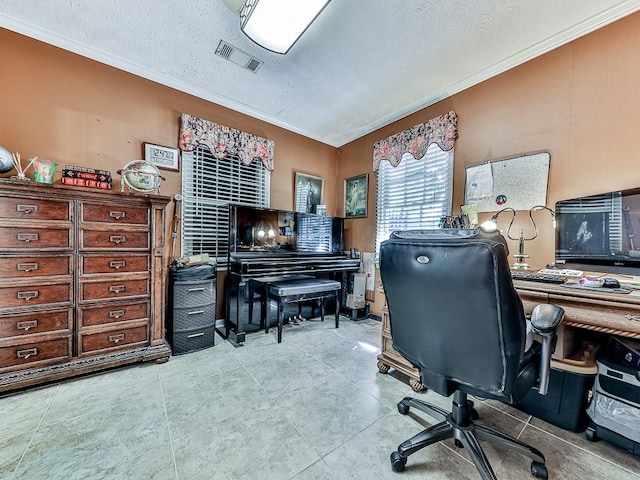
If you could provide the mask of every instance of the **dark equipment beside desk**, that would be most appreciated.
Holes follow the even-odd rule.
[[[546,395],[540,395],[534,388],[523,398],[514,404],[518,409],[559,427],[570,431],[577,432],[583,431],[588,424],[587,410],[589,394],[596,376],[597,370],[593,351],[578,360],[567,359],[559,361],[552,361],[552,367],[550,372],[549,389]],[[574,357],[581,357],[582,350]]]
[[[602,439],[619,446],[636,455],[640,455],[640,392],[640,371],[636,368],[632,367],[622,359],[617,357],[616,349],[608,348],[597,356],[598,373],[593,389],[592,399],[587,412],[591,421],[585,433],[588,440],[592,441]]]
[[[563,310],[552,305],[539,305],[534,309],[531,320],[534,330],[542,336],[543,344],[535,343],[525,352],[526,322],[521,301],[513,286],[508,263],[506,242],[498,232],[486,233],[479,230],[448,230],[397,232],[381,245],[380,270],[388,307],[394,348],[422,372],[422,384],[441,395],[453,397],[452,412],[419,400],[407,397],[398,404],[398,413],[407,414],[412,407],[442,421],[404,442],[391,455],[392,469],[402,471],[409,455],[427,446],[453,437],[457,446],[466,448],[483,479],[496,479],[495,474],[478,441],[488,441],[511,449],[532,459],[531,473],[538,478],[548,478],[544,456],[537,449],[494,429],[474,422],[477,413],[467,395],[513,403],[524,396],[538,380],[541,395],[546,393],[552,349],[555,339],[555,330],[562,319]]]

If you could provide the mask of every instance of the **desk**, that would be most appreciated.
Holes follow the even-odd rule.
[[[562,325],[584,329],[636,339],[640,339],[640,289],[627,294],[610,292],[605,290],[599,291],[573,288],[558,284],[514,280],[513,284],[521,297],[526,315],[530,313],[537,304],[551,303],[561,307],[566,311]],[[382,334],[382,351],[378,358],[377,366],[381,373],[387,373],[392,366],[409,377],[411,386],[416,392],[424,389],[419,371],[393,349],[387,308],[383,308]]]
[[[537,304],[549,303],[562,307],[565,311],[563,325],[631,338],[640,339],[640,290],[635,290],[628,294],[610,292],[605,290],[600,291],[573,288],[558,284],[514,280],[514,285],[522,300],[525,311],[528,315]]]

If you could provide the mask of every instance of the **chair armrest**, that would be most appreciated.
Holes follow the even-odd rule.
[[[556,342],[556,330],[564,316],[564,310],[557,306],[549,304],[542,304],[536,306],[532,312],[531,317],[531,323],[533,331],[541,336],[542,340],[542,351],[540,357],[540,376],[538,393],[542,395],[547,394],[549,381],[551,356],[555,350]]]
[[[564,310],[560,307],[550,304],[540,304],[535,307],[531,315],[531,323],[534,333],[542,335],[554,333],[564,316]]]

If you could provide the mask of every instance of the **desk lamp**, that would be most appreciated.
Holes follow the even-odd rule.
[[[530,256],[525,253],[524,243],[538,237],[538,228],[532,215],[533,211],[544,210],[549,212],[552,218],[553,224],[555,228],[555,212],[546,206],[538,205],[531,208],[528,213],[530,220],[534,227],[535,234],[530,237],[524,237],[524,230],[521,226],[519,237],[513,237],[510,232],[517,213],[512,207],[507,207],[499,211],[492,216],[490,220],[485,222],[480,226],[486,231],[493,231],[497,230],[497,220],[500,214],[506,211],[509,211],[513,214],[506,233],[508,238],[519,242],[518,253],[513,255],[516,261],[511,268],[515,270],[529,270],[530,268],[526,260]]]

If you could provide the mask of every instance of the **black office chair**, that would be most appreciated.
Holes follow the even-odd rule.
[[[387,302],[394,348],[421,371],[423,384],[441,395],[453,397],[452,412],[407,396],[398,405],[399,413],[406,414],[413,407],[441,421],[404,442],[391,455],[392,469],[399,472],[404,469],[408,456],[428,445],[454,437],[456,446],[466,448],[483,479],[496,479],[495,474],[478,441],[487,441],[507,447],[532,459],[531,474],[538,478],[548,478],[543,454],[529,445],[489,427],[475,423],[478,415],[467,395],[513,403],[524,396],[536,385],[542,395],[547,391],[551,355],[555,346],[555,330],[565,314],[561,308],[551,305],[537,305],[531,316],[533,331],[541,335],[542,345],[536,342],[525,352],[526,322],[521,301],[513,286],[507,259],[508,253],[505,240],[498,232],[488,233],[481,230],[444,230],[397,232],[382,244],[380,252],[380,271]]]

